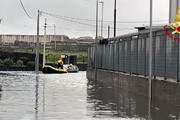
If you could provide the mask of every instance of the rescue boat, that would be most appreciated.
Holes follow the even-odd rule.
[[[75,65],[71,65],[73,66],[69,66],[65,69],[67,69],[68,73],[74,73],[79,72],[79,68]]]
[[[67,73],[67,69],[63,69],[51,66],[52,65],[46,65],[42,68],[42,72],[45,73]]]

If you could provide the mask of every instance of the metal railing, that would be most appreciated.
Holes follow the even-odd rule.
[[[148,76],[149,66],[149,31],[145,31],[143,32],[139,32],[134,34],[130,34],[116,37],[115,38],[111,38],[108,40],[109,42],[107,45],[103,44],[105,45],[98,44],[97,49],[97,68],[99,69],[103,69],[122,72],[127,73],[139,75]],[[177,41],[173,40],[174,37],[179,37],[179,34],[174,34],[172,39],[167,36],[165,34],[163,29],[158,29],[160,30],[155,29],[157,30],[153,30],[153,36],[152,57],[152,77],[153,75],[155,79],[157,75],[159,77],[164,77],[164,79],[171,78],[176,79],[178,83],[179,81],[179,52],[180,54],[179,47],[179,41]],[[91,67],[96,67],[94,66],[95,60],[94,62],[95,54],[94,55],[95,48],[95,44],[91,44],[88,49],[88,66]],[[167,31],[170,33],[173,31],[169,30]]]

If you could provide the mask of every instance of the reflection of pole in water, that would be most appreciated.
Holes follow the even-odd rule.
[[[44,120],[45,107],[45,80],[43,80],[43,120]]]
[[[39,76],[36,76],[36,80],[35,91],[35,120],[38,120],[38,96],[39,82]]]

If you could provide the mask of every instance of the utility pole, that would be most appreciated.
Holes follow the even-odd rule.
[[[152,93],[152,16],[153,10],[152,12],[153,5],[152,7],[153,3],[153,0],[150,0],[150,38],[149,53],[149,107],[148,112],[149,120],[151,120],[151,107]]]
[[[114,37],[116,37],[116,0],[114,2]]]
[[[95,82],[97,79],[97,44],[98,30],[98,2],[99,4],[98,0],[97,0],[96,7],[96,32],[95,45],[95,56],[94,60],[95,64]]]
[[[37,22],[37,37],[36,50],[36,59],[35,60],[36,64],[35,69],[37,75],[39,71],[39,18],[41,13],[38,9]]]
[[[45,54],[46,42],[46,33],[47,23],[47,19],[45,18],[44,31],[44,42],[43,55],[43,67],[44,67],[46,62],[45,58]]]
[[[101,26],[101,37],[103,37],[103,15],[104,3],[103,1],[98,2],[102,4],[102,13]]]
[[[55,48],[56,51],[56,27],[54,23],[54,40],[55,44],[54,42]]]

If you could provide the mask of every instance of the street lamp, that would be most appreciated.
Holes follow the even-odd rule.
[[[103,1],[98,2],[102,4],[102,13],[101,26],[101,37],[103,37],[103,15],[104,3]]]

